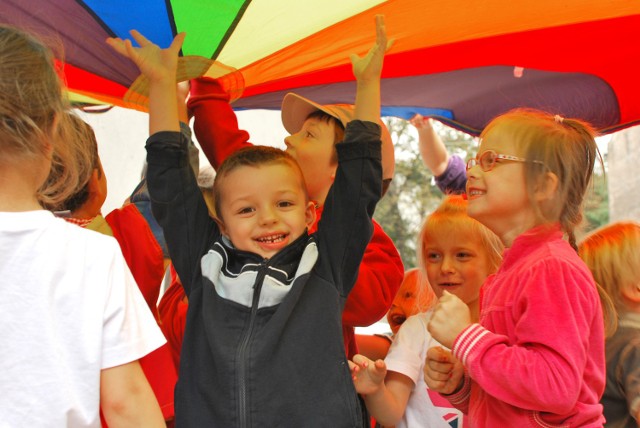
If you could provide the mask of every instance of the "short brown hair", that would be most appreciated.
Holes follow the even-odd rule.
[[[236,151],[224,160],[216,172],[213,187],[213,195],[216,215],[221,221],[221,190],[225,178],[233,171],[242,166],[257,167],[266,165],[281,164],[289,165],[299,176],[302,188],[306,198],[308,198],[304,177],[298,164],[292,156],[280,149],[268,146],[248,146]]]

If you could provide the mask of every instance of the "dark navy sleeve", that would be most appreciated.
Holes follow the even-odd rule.
[[[355,283],[362,258],[373,232],[372,216],[376,205],[381,196],[382,181],[380,127],[376,123],[359,121],[353,121],[347,124],[344,141],[336,145],[338,156],[338,166],[334,182],[326,198],[322,217],[319,223],[317,233],[320,258],[319,264],[321,276],[327,275],[343,296],[347,295]]]
[[[190,164],[189,149],[189,140],[178,132],[159,132],[149,137],[146,144],[148,169],[147,174],[147,182],[153,214],[162,228],[172,262],[188,296],[195,287],[201,286],[201,282],[197,280],[200,274],[200,260],[219,233],[216,223],[209,215],[207,207]]]
[[[162,249],[164,258],[170,258],[169,253],[162,229],[154,217],[151,210],[151,204],[148,191],[146,175],[147,166],[145,165],[142,179],[133,191],[129,198],[130,202],[134,204],[138,209],[147,222],[156,240]],[[187,124],[180,122],[180,129],[183,136],[189,140],[189,156],[191,166],[197,176],[199,171],[199,152],[191,137],[191,130]]]

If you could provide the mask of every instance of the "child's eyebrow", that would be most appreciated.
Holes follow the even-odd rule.
[[[234,195],[229,198],[229,199],[227,203],[229,205],[240,203],[246,203],[251,200],[251,196],[249,195]]]
[[[324,122],[321,119],[314,117],[310,118],[308,118],[305,122],[305,123],[307,126],[308,127],[317,127],[320,123]]]
[[[299,192],[294,188],[288,188],[280,190],[279,189],[276,193],[276,196],[280,197],[285,196],[294,196],[298,195]]]

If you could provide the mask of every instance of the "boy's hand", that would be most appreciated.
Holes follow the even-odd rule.
[[[362,82],[380,78],[382,69],[385,52],[391,47],[393,40],[387,41],[386,29],[384,23],[384,15],[376,15],[376,33],[377,37],[374,45],[364,57],[360,57],[356,54],[352,54],[350,57],[352,64],[354,75],[358,82]]]
[[[138,67],[141,73],[147,76],[150,81],[162,81],[168,79],[175,80],[175,75],[177,66],[178,54],[182,46],[185,37],[185,33],[179,33],[174,39],[169,47],[165,49],[161,49],[155,44],[145,38],[142,34],[135,30],[129,32],[141,47],[134,47],[129,39],[123,40],[119,38],[108,38],[107,43],[117,52],[122,55],[131,59]]]
[[[379,359],[374,362],[365,356],[358,354],[357,353],[349,363],[352,373],[353,380],[356,391],[360,394],[372,394],[378,391],[385,378],[387,371],[385,362]]]
[[[451,352],[441,347],[433,347],[428,350],[424,368],[423,370],[425,382],[429,388],[443,394],[452,394],[461,386],[464,375],[464,368],[461,362],[455,358]]]
[[[448,348],[451,349],[456,338],[463,330],[471,324],[470,312],[468,306],[460,299],[456,296],[446,291],[444,291],[435,308],[427,329],[437,341]]]

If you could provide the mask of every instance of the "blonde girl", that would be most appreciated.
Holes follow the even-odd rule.
[[[463,415],[436,393],[428,389],[423,379],[423,368],[428,348],[441,345],[428,334],[427,327],[432,311],[426,311],[410,317],[401,326],[384,361],[373,361],[361,355],[354,356],[351,366],[357,391],[363,395],[368,410],[380,425],[402,427],[436,427],[449,428],[454,424],[459,427],[463,427]],[[429,283],[438,299],[446,291],[458,297],[468,306],[473,318],[477,321],[480,287],[488,275],[496,271],[501,261],[502,244],[496,235],[466,214],[467,202],[460,196],[447,196],[443,202],[425,221],[418,238],[418,255],[421,271],[425,273]]]
[[[0,373],[0,420],[7,426],[55,426],[100,427],[100,404],[110,426],[165,426],[159,407],[137,361],[142,356],[160,346],[164,339],[125,264],[116,241],[82,229],[56,218],[41,205],[56,205],[79,187],[79,171],[61,168],[67,157],[73,131],[65,113],[68,109],[51,51],[36,38],[15,28],[0,24],[0,324],[5,326],[2,338],[2,367]]]
[[[611,337],[607,338],[605,351],[607,371],[606,387],[601,402],[603,404],[607,427],[637,427],[640,420],[640,223],[631,221],[621,221],[603,227],[593,232],[583,239],[579,246],[579,254],[592,271],[595,279],[606,291],[611,298],[618,314],[618,329]]]
[[[478,156],[468,161],[468,213],[498,235],[506,248],[500,270],[486,281],[482,288],[479,322],[474,322],[467,306],[456,296],[446,293],[436,306],[428,330],[461,361],[465,369],[463,381],[454,383],[460,370],[442,359],[441,353],[429,350],[425,379],[430,387],[449,395],[448,400],[466,413],[474,427],[569,427],[601,427],[604,421],[599,399],[604,389],[605,372],[603,315],[596,285],[589,270],[576,253],[575,227],[581,222],[583,198],[589,185],[598,153],[593,130],[583,122],[532,110],[514,110],[495,119],[482,132]]]

